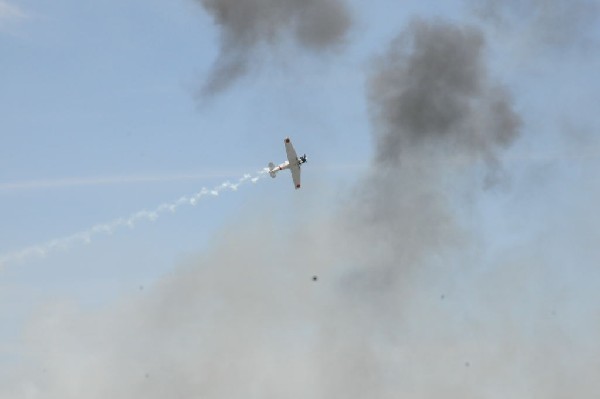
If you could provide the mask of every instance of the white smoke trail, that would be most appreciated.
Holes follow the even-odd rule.
[[[93,237],[98,234],[110,235],[118,229],[122,227],[134,228],[136,224],[142,221],[147,221],[154,222],[164,213],[173,213],[180,207],[184,205],[194,206],[203,198],[207,196],[217,196],[223,191],[227,190],[232,191],[236,191],[240,185],[248,182],[255,183],[266,175],[267,170],[261,170],[254,175],[246,174],[234,183],[226,181],[211,189],[203,187],[200,191],[190,196],[184,196],[174,201],[157,206],[154,210],[144,210],[136,212],[125,218],[119,218],[106,223],[98,224],[86,230],[64,237],[54,239],[42,244],[28,247],[21,250],[10,253],[0,256],[0,270],[9,263],[19,262],[34,257],[44,257],[56,250],[66,250],[76,244],[82,243],[86,244],[90,243]]]

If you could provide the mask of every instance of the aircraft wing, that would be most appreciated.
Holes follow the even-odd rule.
[[[289,137],[284,140],[288,160],[290,165],[296,165],[298,162],[298,160],[296,152],[293,146]]]
[[[300,189],[301,181],[300,177],[301,175],[301,171],[296,152],[293,146],[289,137],[284,140],[285,144],[286,152],[292,175],[294,186],[296,189]]]
[[[294,164],[290,164],[290,168],[292,175],[294,185],[297,190],[301,187],[301,180],[300,175],[301,177],[301,171],[300,167],[297,162]]]

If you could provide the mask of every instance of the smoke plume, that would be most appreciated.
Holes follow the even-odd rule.
[[[429,148],[443,151],[454,156],[467,156],[473,158],[492,158],[495,152],[511,143],[517,135],[521,120],[513,110],[508,93],[502,86],[491,81],[484,63],[484,37],[475,28],[455,26],[442,22],[432,23],[416,20],[412,24],[410,29],[396,38],[387,52],[375,62],[374,72],[369,81],[371,112],[376,129],[376,166],[399,167],[402,157],[410,151],[423,151]]]
[[[499,167],[496,154],[511,143],[519,134],[520,118],[515,112],[507,91],[489,77],[484,60],[484,37],[476,28],[457,26],[442,21],[432,22],[416,20],[404,32],[394,39],[386,53],[375,59],[368,82],[369,103],[373,125],[375,152],[370,178],[362,184],[363,189],[357,193],[358,202],[350,204],[349,211],[355,224],[351,230],[361,232],[359,240],[376,241],[379,250],[367,254],[381,259],[383,274],[379,279],[386,282],[421,264],[423,256],[455,246],[464,239],[447,205],[448,189],[443,179],[454,179],[458,182],[466,169],[476,167],[482,159],[488,167],[487,179],[494,175]]]
[[[260,52],[277,46],[290,39],[297,44],[300,49],[318,53],[338,47],[344,40],[350,25],[350,14],[344,0],[199,0],[206,11],[212,15],[216,23],[220,28],[220,53],[202,90],[202,95],[209,96],[225,90],[237,79],[244,75],[256,64],[260,65],[266,57]]]

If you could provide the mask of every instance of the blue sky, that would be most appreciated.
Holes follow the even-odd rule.
[[[367,82],[375,57],[385,52],[391,40],[416,17],[474,26],[485,36],[485,60],[490,78],[506,87],[523,122],[520,137],[498,156],[505,177],[491,189],[481,189],[485,167],[478,163],[454,180],[449,171],[442,184],[460,226],[478,239],[464,259],[481,259],[463,275],[452,274],[455,305],[496,333],[504,325],[499,319],[485,324],[497,305],[494,298],[474,304],[464,290],[501,265],[512,265],[497,272],[509,288],[514,265],[531,261],[540,267],[525,271],[525,282],[544,280],[542,287],[525,287],[525,299],[564,310],[561,326],[574,325],[564,334],[579,338],[576,332],[598,333],[597,303],[599,219],[596,206],[600,193],[598,123],[600,36],[597,14],[565,13],[563,1],[550,1],[547,10],[534,0],[525,3],[532,10],[497,6],[498,20],[477,14],[473,1],[449,1],[442,4],[382,0],[348,3],[353,23],[339,48],[319,53],[304,50],[289,37],[258,55],[247,72],[224,91],[203,101],[198,95],[219,54],[220,28],[198,1],[108,1],[86,4],[69,0],[54,1],[0,0],[0,257],[158,206],[261,170],[269,161],[280,162],[284,159],[283,137],[291,136],[299,153],[308,153],[309,162],[303,170],[303,189],[295,192],[286,176],[241,185],[238,191],[205,198],[195,207],[185,206],[152,222],[141,221],[133,228],[118,228],[112,235],[96,235],[89,244],[77,244],[36,257],[7,262],[0,270],[0,337],[0,374],[10,375],[22,363],[36,369],[29,329],[52,314],[48,304],[74,304],[82,314],[115,314],[136,304],[137,298],[198,259],[211,258],[237,230],[251,234],[255,213],[274,218],[273,239],[313,225],[323,227],[360,189],[370,171],[374,151]],[[594,2],[577,1],[572,9],[595,10]],[[35,384],[36,378],[19,369],[19,380]],[[527,397],[526,390],[515,383],[512,397]],[[5,397],[26,397],[18,386]],[[553,290],[552,301],[545,302],[543,288]],[[447,284],[436,279],[432,286],[448,289]],[[311,257],[304,252],[292,254],[294,258]],[[298,334],[290,339],[309,345]],[[64,392],[57,381],[53,394]],[[498,295],[510,295],[510,290],[498,289]],[[217,296],[208,295],[197,300],[211,301]],[[412,382],[419,398],[419,382]],[[333,268],[343,275],[343,265]]]

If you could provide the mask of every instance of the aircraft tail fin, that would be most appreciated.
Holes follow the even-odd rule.
[[[270,177],[274,178],[276,177],[276,173],[273,169],[275,168],[275,166],[273,162],[270,162],[268,165]]]

